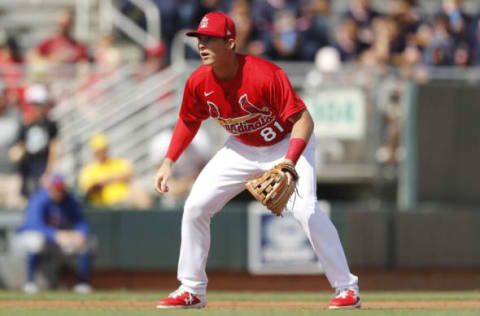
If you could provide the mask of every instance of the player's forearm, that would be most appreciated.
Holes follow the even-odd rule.
[[[298,160],[303,152],[313,132],[313,121],[308,111],[304,110],[305,111],[300,112],[290,118],[293,122],[293,126],[291,134],[289,148],[285,156],[285,162],[289,163],[296,164]]]
[[[293,122],[293,126],[290,139],[299,138],[305,141],[307,144],[313,132],[314,125],[313,120],[308,110],[305,110],[291,117],[291,119]]]

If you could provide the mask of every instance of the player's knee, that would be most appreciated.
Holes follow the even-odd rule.
[[[46,245],[46,238],[41,232],[33,231],[26,231],[19,234],[16,239],[16,244],[20,249],[29,253],[35,254],[39,254],[45,249]]]
[[[206,203],[202,203],[199,201],[195,201],[188,199],[190,200],[187,200],[184,207],[183,220],[186,221],[190,220],[195,221],[199,220],[203,218],[208,218],[209,214],[208,209],[209,211],[208,204]]]
[[[298,199],[293,205],[293,212],[294,216],[298,219],[306,222],[317,210],[316,205],[316,201],[312,199],[313,200],[302,199]]]

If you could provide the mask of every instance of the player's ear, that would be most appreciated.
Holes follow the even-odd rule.
[[[236,45],[235,40],[230,38],[230,39],[227,40],[227,46],[233,51],[235,51]]]

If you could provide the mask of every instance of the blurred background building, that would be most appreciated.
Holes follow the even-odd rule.
[[[111,157],[121,157],[131,164],[130,175],[147,196],[143,208],[178,210],[185,192],[178,193],[178,201],[163,200],[152,191],[153,175],[164,151],[166,137],[175,123],[186,78],[199,64],[195,40],[184,36],[185,30],[195,28],[205,12],[220,11],[230,14],[237,24],[237,52],[264,57],[282,66],[312,113],[317,141],[318,197],[331,202],[333,218],[342,236],[363,234],[346,225],[351,218],[347,211],[370,211],[358,224],[371,232],[364,236],[365,247],[360,247],[361,239],[351,240],[353,249],[364,249],[371,238],[380,238],[385,242],[371,246],[377,257],[365,258],[361,251],[352,251],[353,265],[401,266],[410,263],[401,253],[409,242],[397,234],[415,235],[415,227],[402,216],[430,211],[474,215],[480,204],[479,166],[480,154],[479,100],[480,82],[480,2],[474,0],[117,0],[17,0],[0,2],[0,143],[3,153],[0,157],[0,209],[24,211],[25,199],[8,192],[19,189],[22,151],[13,145],[23,140],[19,130],[29,127],[33,144],[55,140],[55,146],[47,156],[48,170],[62,173],[70,187],[89,205],[85,190],[78,187],[80,169],[94,159],[90,143],[93,136],[100,133],[108,138],[108,150]],[[202,124],[202,141],[190,149],[199,160],[190,170],[177,170],[187,191],[192,178],[227,137],[212,121]],[[55,133],[43,134],[34,126],[37,106],[27,97],[32,88],[42,87],[49,105],[48,120],[55,123]],[[468,246],[459,264],[470,267],[480,263],[480,255]],[[475,240],[474,229],[463,226],[466,240]],[[111,253],[109,258],[99,258],[99,266],[115,263]],[[241,206],[251,199],[242,193],[236,200]],[[441,231],[446,219],[435,218],[435,227]],[[137,209],[138,205],[125,203],[122,209]],[[429,255],[445,265],[456,263]],[[479,221],[465,215],[465,223]],[[422,252],[420,245],[417,252],[408,254],[413,258]],[[370,226],[365,218],[375,221],[377,226]],[[8,230],[0,236],[9,239]]]

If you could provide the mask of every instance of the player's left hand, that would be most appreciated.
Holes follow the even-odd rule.
[[[169,188],[167,184],[169,178],[171,174],[171,169],[173,162],[170,158],[166,158],[165,159],[160,167],[157,171],[155,177],[154,184],[156,191],[162,194],[168,192]]]

